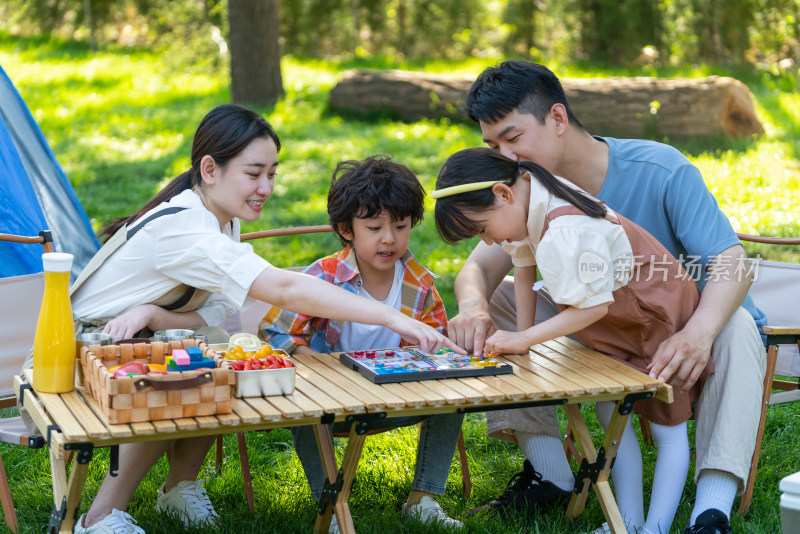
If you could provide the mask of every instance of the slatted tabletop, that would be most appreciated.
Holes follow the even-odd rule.
[[[336,355],[294,355],[297,368],[295,392],[291,395],[233,399],[231,413],[218,415],[126,424],[109,424],[96,399],[82,386],[67,394],[48,394],[29,391],[24,395],[24,405],[43,434],[58,430],[50,448],[70,449],[72,444],[91,444],[94,448],[138,441],[172,439],[204,435],[334,422],[355,418],[360,414],[385,413],[387,417],[414,416],[458,412],[472,412],[540,404],[571,404],[608,400],[620,402],[630,394],[652,392],[653,396],[671,403],[672,391],[669,386],[567,338],[560,338],[533,347],[528,355],[506,355],[497,359],[514,366],[513,374],[382,384],[375,384],[341,363]],[[61,457],[53,459],[54,495],[66,493],[66,482],[61,480]],[[15,389],[19,398],[23,384],[32,382],[32,375],[29,369],[23,377],[15,377]],[[572,411],[572,417],[580,417],[579,411]]]
[[[335,355],[297,355],[292,358],[298,365],[295,391],[292,395],[233,399],[232,413],[190,418],[126,424],[108,424],[98,403],[82,385],[67,394],[35,394],[45,412],[58,426],[66,443],[88,442],[98,447],[136,441],[182,437],[319,423],[324,415],[327,420],[344,420],[347,415],[369,412],[387,412],[387,417],[465,411],[473,411],[511,403],[565,399],[567,403],[613,400],[633,392],[654,390],[658,398],[671,399],[671,387],[566,338],[562,338],[536,346],[528,355],[505,356],[498,359],[514,366],[514,373],[505,375],[382,384],[374,384],[339,362]],[[36,419],[36,410],[27,406]],[[22,382],[17,379],[17,390]]]

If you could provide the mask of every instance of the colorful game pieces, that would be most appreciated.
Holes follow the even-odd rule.
[[[198,361],[203,359],[203,355],[202,351],[199,347],[193,346],[191,347],[187,347],[185,351],[188,355],[191,361]]]
[[[186,350],[182,349],[176,349],[172,351],[172,357],[168,361],[168,367],[170,370],[183,371],[195,370],[201,368],[214,368],[215,364],[213,360],[208,358],[204,358],[201,350],[197,347],[188,347]]]
[[[187,365],[192,361],[185,349],[176,349],[172,351],[172,357],[173,365],[178,366],[182,366]]]
[[[434,354],[423,353],[417,346],[376,350],[363,350],[340,353],[340,361],[356,370],[375,383],[398,382],[410,380],[421,380],[504,374],[513,372],[512,366],[503,363],[493,358],[483,358],[470,355],[461,355],[449,349],[443,349]]]

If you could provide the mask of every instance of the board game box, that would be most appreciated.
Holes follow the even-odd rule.
[[[513,373],[512,365],[502,363],[492,357],[478,358],[471,355],[461,355],[445,348],[434,354],[423,353],[417,346],[399,348],[341,352],[339,356],[340,362],[356,371],[374,383],[384,383],[495,375]]]

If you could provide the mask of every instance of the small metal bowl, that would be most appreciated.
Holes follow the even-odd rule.
[[[76,343],[79,351],[82,346],[97,345],[111,345],[115,339],[111,335],[98,332],[94,333],[87,333],[81,334],[76,337]]]
[[[195,333],[193,330],[185,329],[167,329],[165,330],[160,330],[154,333],[154,340],[162,342],[173,341],[180,341],[186,339],[195,339]]]

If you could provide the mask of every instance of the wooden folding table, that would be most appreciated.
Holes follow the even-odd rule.
[[[590,487],[594,489],[613,533],[627,532],[607,480],[625,425],[635,401],[654,396],[671,403],[671,387],[564,337],[534,347],[528,355],[505,356],[500,359],[514,366],[514,374],[376,385],[340,363],[334,355],[294,356],[297,366],[296,389],[292,395],[234,399],[231,414],[117,425],[108,424],[94,398],[82,386],[67,394],[42,394],[30,389],[31,371],[14,380],[19,403],[28,411],[50,447],[54,503],[48,532],[71,532],[94,447],[112,447],[111,470],[116,468],[116,445],[140,441],[160,440],[314,424],[327,477],[315,530],[326,534],[334,510],[342,533],[355,532],[348,505],[350,491],[367,433],[375,421],[393,417],[475,412],[533,406],[562,405],[584,456],[566,514],[572,518],[582,513]],[[596,451],[578,404],[611,400],[617,405],[601,447]],[[327,424],[340,421],[352,422],[350,435],[341,464],[337,463]],[[66,475],[67,451],[77,452],[68,481]]]

